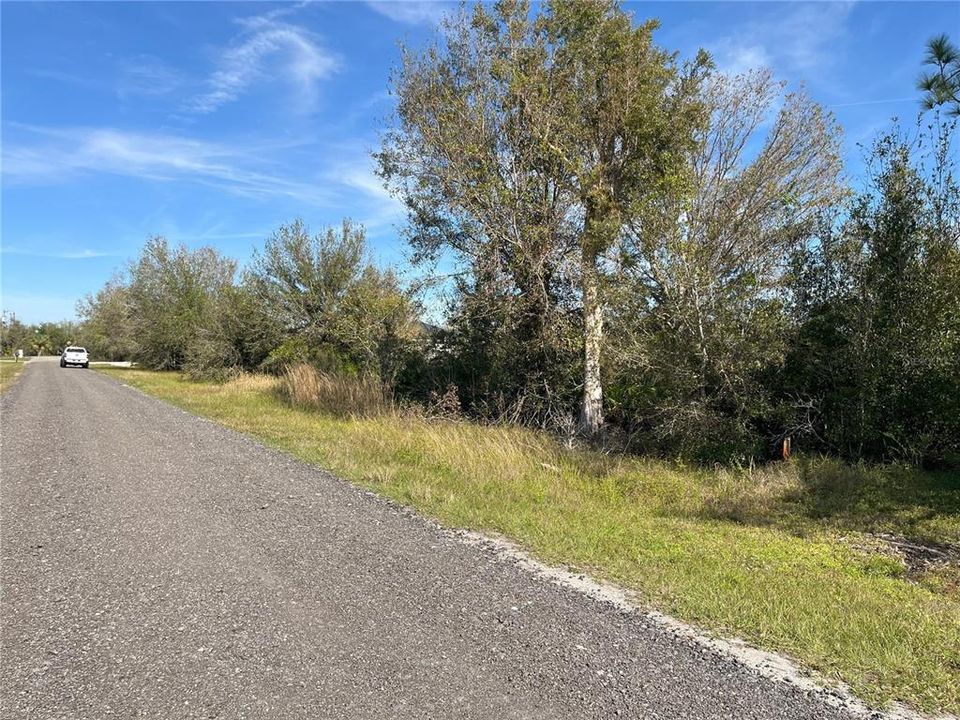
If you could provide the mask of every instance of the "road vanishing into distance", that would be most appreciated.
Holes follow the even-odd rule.
[[[786,683],[768,679],[635,613],[550,582],[486,545],[465,543],[457,534],[231,430],[184,413],[92,370],[61,369],[55,360],[34,360],[0,400],[2,561],[2,646],[0,650],[0,717],[8,719],[203,718],[579,718],[840,718],[852,715]]]

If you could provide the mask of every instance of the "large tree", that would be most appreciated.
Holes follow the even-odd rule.
[[[447,345],[456,356],[458,369],[470,366],[470,380],[455,372],[454,377],[470,386],[464,389],[470,401],[480,400],[475,389],[509,393],[515,403],[546,395],[537,405],[550,405],[554,370],[557,341],[567,323],[558,303],[570,284],[569,251],[575,245],[574,198],[559,182],[561,164],[546,151],[540,139],[559,134],[560,112],[550,86],[547,67],[549,50],[543,32],[543,19],[532,20],[526,3],[500,3],[491,12],[481,5],[445,25],[442,39],[421,53],[406,51],[393,89],[398,98],[397,126],[386,134],[378,159],[381,174],[409,209],[408,235],[418,260],[427,261],[452,253],[460,264],[451,323],[453,336]]]
[[[730,456],[754,442],[753,423],[770,409],[760,373],[783,360],[789,318],[782,312],[783,284],[788,258],[815,215],[841,198],[838,127],[829,114],[802,93],[787,93],[768,71],[759,70],[735,76],[714,75],[703,89],[703,100],[711,119],[690,156],[690,189],[664,194],[660,203],[633,218],[621,254],[623,276],[616,318],[618,365],[617,403],[631,425],[638,423],[652,431],[657,445],[681,451]]]
[[[393,87],[398,97],[397,127],[386,135],[379,158],[381,174],[409,208],[411,240],[422,254],[435,255],[451,248],[476,279],[506,277],[529,309],[531,334],[542,333],[551,309],[551,279],[565,273],[578,282],[583,335],[581,426],[591,434],[603,424],[601,365],[603,322],[600,261],[604,253],[617,241],[627,220],[664,191],[683,182],[685,158],[693,143],[693,131],[702,117],[695,89],[708,62],[704,56],[680,73],[672,56],[653,44],[654,21],[635,26],[617,2],[549,2],[535,16],[526,2],[504,1],[489,11],[481,5],[446,24],[444,38],[421,53],[407,52]]]
[[[555,47],[554,60],[555,78],[565,121],[559,137],[552,146],[565,171],[564,182],[576,193],[583,215],[579,236],[581,282],[584,322],[584,384],[581,420],[587,432],[595,432],[603,422],[603,396],[601,380],[601,352],[603,340],[603,302],[600,296],[600,259],[620,238],[627,223],[669,194],[683,194],[687,187],[687,155],[694,149],[696,130],[705,122],[705,113],[696,91],[710,63],[703,52],[681,74],[672,56],[655,45],[651,37],[658,24],[653,20],[634,27],[631,16],[623,12],[617,2],[558,2],[551,5],[547,25],[548,35]]]

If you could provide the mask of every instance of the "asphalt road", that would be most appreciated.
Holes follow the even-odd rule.
[[[2,642],[0,649],[0,714],[4,718],[617,718],[839,718],[847,715],[785,683],[770,681],[643,618],[541,579],[488,548],[464,543],[455,534],[232,431],[184,413],[93,371],[59,368],[56,362],[35,361],[1,400]]]

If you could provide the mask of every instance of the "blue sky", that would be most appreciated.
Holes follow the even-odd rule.
[[[211,245],[242,262],[278,225],[300,215],[316,231],[347,216],[366,224],[375,260],[405,270],[406,252],[398,233],[403,211],[379,186],[369,154],[392,107],[387,84],[401,41],[416,47],[429,39],[448,4],[421,2],[233,2],[108,2],[46,3],[4,2],[0,8],[2,28],[2,308],[29,322],[70,318],[77,299],[101,286],[154,233],[191,246]],[[919,109],[914,85],[927,38],[944,31],[960,36],[960,2],[858,2],[833,3],[717,2],[627,3],[638,18],[660,17],[659,43],[687,55],[704,46],[725,71],[767,66],[794,88],[803,83],[813,97],[834,111],[844,128],[848,173],[855,177],[860,168],[858,144],[867,141],[895,115],[912,122]]]

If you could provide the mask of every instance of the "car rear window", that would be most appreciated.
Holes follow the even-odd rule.
[[[85,353],[86,351],[84,348],[80,347],[68,347],[65,352],[72,352]]]

